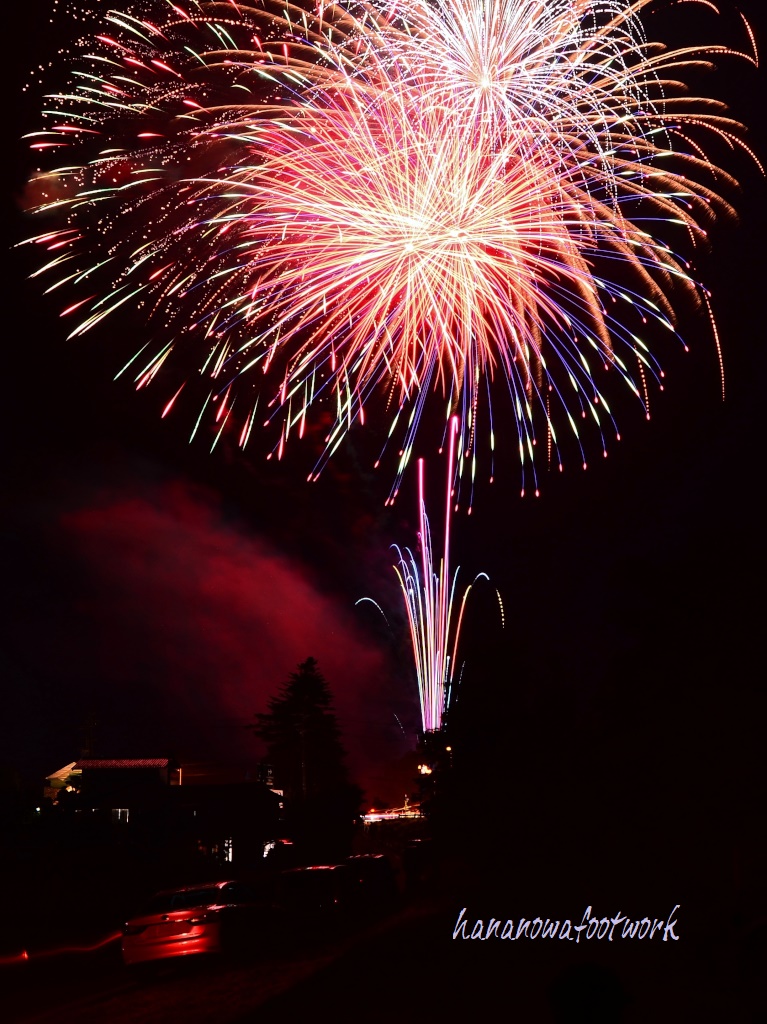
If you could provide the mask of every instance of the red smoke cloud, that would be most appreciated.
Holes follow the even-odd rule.
[[[314,655],[331,686],[353,773],[373,797],[385,787],[385,779],[378,777],[382,762],[400,755],[409,745],[394,717],[413,715],[407,681],[394,678],[386,655],[364,631],[360,615],[323,584],[317,572],[285,555],[262,538],[246,535],[244,528],[227,522],[214,496],[178,482],[139,486],[140,494],[127,496],[125,491],[106,491],[60,520],[66,539],[89,584],[74,598],[81,621],[90,623],[91,650],[79,654],[110,688],[108,707],[123,710],[136,729],[160,743],[166,734],[185,756],[226,756],[257,760],[259,747],[243,725],[261,710],[299,661]],[[120,742],[131,743],[123,728]]]

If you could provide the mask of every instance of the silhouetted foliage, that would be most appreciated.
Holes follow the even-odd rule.
[[[328,685],[317,666],[317,661],[310,657],[293,672],[276,697],[270,699],[267,713],[256,714],[256,724],[248,726],[267,744],[267,756],[274,769],[276,783],[292,800],[304,800],[347,781],[344,751]]]
[[[288,803],[289,819],[298,835],[310,846],[333,847],[344,845],[361,801],[361,790],[349,782],[341,736],[329,687],[314,658],[310,657],[299,665],[282,686],[278,695],[270,699],[267,712],[255,714],[256,722],[247,726],[267,745],[267,758],[273,767],[276,787],[284,791]]]

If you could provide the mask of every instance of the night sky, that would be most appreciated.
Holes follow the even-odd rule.
[[[257,760],[258,748],[243,726],[301,660],[316,656],[334,692],[353,772],[372,798],[400,799],[390,768],[413,746],[419,716],[389,544],[415,544],[416,510],[411,480],[393,510],[384,508],[394,462],[372,471],[375,442],[357,430],[317,484],[306,484],[313,441],[297,445],[280,464],[265,462],[256,442],[246,457],[225,442],[214,453],[185,443],[190,424],[159,419],[165,392],[136,393],[112,378],[123,363],[114,355],[146,328],[130,315],[79,340],[66,342],[55,304],[41,298],[26,252],[13,256],[4,344],[2,557],[4,593],[0,654],[4,696],[0,760],[35,782],[78,756],[91,717],[96,754]],[[492,486],[480,482],[472,515],[454,518],[454,558],[466,579],[485,569],[504,598],[507,625],[501,631],[492,588],[478,588],[464,633],[466,666],[454,717],[469,757],[477,758],[479,789],[491,775],[498,790],[516,794],[523,763],[541,785],[525,798],[530,806],[571,766],[586,787],[609,765],[631,802],[665,783],[685,801],[722,816],[734,791],[746,809],[763,773],[764,684],[763,641],[764,540],[762,390],[766,372],[763,327],[765,186],[757,170],[739,155],[727,163],[744,185],[732,199],[742,220],[714,228],[712,255],[704,260],[725,353],[727,400],[721,403],[715,347],[702,319],[682,316],[689,355],[669,344],[659,353],[666,372],[666,391],[654,398],[650,423],[632,403],[618,404],[623,439],[605,460],[593,451],[587,473],[573,459],[564,473],[543,474],[540,499],[519,497],[519,475],[512,444]],[[764,157],[764,114],[756,98],[761,76],[743,63],[726,62],[703,80],[706,91],[727,97]],[[13,239],[34,231],[17,207],[28,163],[19,144],[8,184]],[[19,82],[47,40],[33,31],[15,53]],[[25,99],[20,99],[7,141],[38,125]],[[444,460],[424,450],[434,500],[444,485]],[[378,599],[391,621],[389,630],[370,605],[354,606],[363,595]]]

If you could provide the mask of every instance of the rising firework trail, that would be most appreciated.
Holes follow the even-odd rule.
[[[716,102],[686,94],[679,80],[684,71],[735,53],[723,45],[668,50],[647,40],[638,16],[650,0],[443,0],[382,5],[320,5],[312,15],[290,4],[275,13],[241,4],[179,0],[179,4],[148,3],[136,14],[113,12],[86,40],[68,86],[50,97],[44,127],[31,141],[43,164],[30,185],[29,204],[50,223],[33,241],[48,253],[39,273],[75,293],[64,311],[78,337],[130,303],[145,309],[159,328],[124,368],[138,387],[163,382],[162,412],[194,403],[192,436],[206,431],[213,444],[236,423],[241,446],[266,427],[271,452],[280,458],[290,437],[331,414],[314,476],[353,426],[376,416],[399,455],[391,498],[422,434],[444,435],[454,415],[459,416],[458,476],[472,487],[480,464],[492,480],[501,448],[519,454],[522,487],[536,490],[539,461],[561,469],[568,454],[585,467],[589,433],[600,454],[620,435],[611,411],[613,381],[623,382],[649,415],[650,391],[664,376],[654,351],[665,332],[679,338],[675,306],[683,299],[710,318],[709,297],[691,262],[706,245],[709,222],[733,211],[718,193],[734,183],[706,154],[711,145],[747,150],[739,125]]]
[[[457,654],[466,603],[473,586],[480,579],[488,579],[487,574],[480,572],[464,591],[457,605],[458,567],[451,575],[450,560],[450,530],[455,472],[456,445],[459,429],[457,417],[453,417],[449,426],[448,464],[444,511],[444,534],[442,551],[437,563],[435,559],[424,493],[424,461],[418,460],[418,488],[420,559],[408,548],[402,549],[394,545],[399,560],[395,567],[406,610],[417,679],[423,731],[427,733],[439,730],[451,701],[456,676]]]

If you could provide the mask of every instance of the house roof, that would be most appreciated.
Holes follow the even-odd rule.
[[[127,769],[166,768],[171,765],[171,760],[167,758],[148,758],[146,759],[83,759],[74,763],[73,770],[78,771],[98,769]]]
[[[75,768],[76,762],[71,762],[56,772],[46,776],[46,780],[64,780],[70,775]]]

